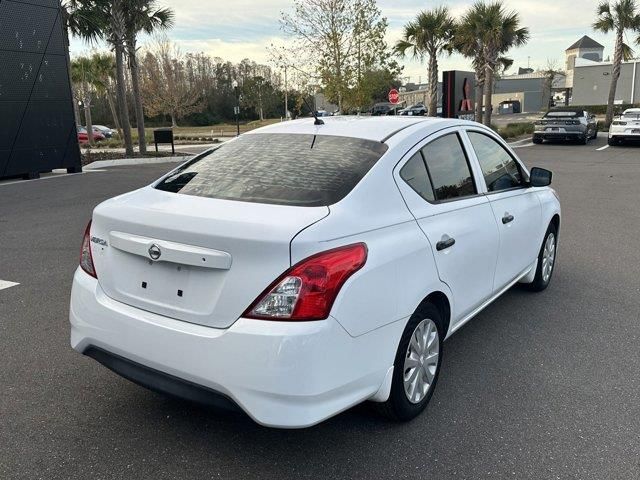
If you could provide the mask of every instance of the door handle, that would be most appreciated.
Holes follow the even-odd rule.
[[[439,252],[450,248],[454,246],[456,242],[454,238],[449,238],[441,241],[436,244],[436,248]]]
[[[514,221],[515,217],[514,216],[509,214],[504,214],[506,215],[502,218],[502,222],[505,226],[506,225]]]

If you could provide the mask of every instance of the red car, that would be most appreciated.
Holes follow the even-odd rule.
[[[78,127],[77,132],[78,130],[78,141],[80,144],[84,144],[88,143],[89,139],[88,138],[88,134],[86,128],[82,127]],[[93,137],[94,141],[98,142],[104,140],[105,140],[105,136],[101,133],[95,129],[93,129]]]

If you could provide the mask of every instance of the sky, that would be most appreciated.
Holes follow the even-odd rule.
[[[294,0],[181,0],[175,1],[159,0],[159,4],[173,8],[176,15],[174,28],[168,33],[171,40],[178,44],[182,52],[202,52],[235,62],[248,58],[259,63],[268,63],[269,58],[266,47],[272,44],[286,44],[287,39],[280,29],[279,19],[282,12],[291,12]],[[526,46],[511,51],[509,55],[515,62],[509,73],[517,73],[517,67],[546,68],[548,60],[555,61],[561,69],[564,64],[564,50],[585,34],[590,36],[605,46],[605,57],[612,55],[614,37],[593,32],[591,25],[594,20],[598,0],[504,0],[505,6],[520,13],[523,25],[530,28],[531,38]],[[387,38],[389,45],[393,45],[401,36],[403,26],[421,10],[443,5],[448,6],[454,16],[460,16],[472,4],[471,0],[456,0],[445,2],[425,0],[378,0],[378,4],[389,23]],[[417,61],[405,60],[404,78],[413,82],[427,81],[427,66]],[[442,57],[440,63],[441,70],[458,69],[469,70],[469,62],[460,56]],[[72,55],[79,55],[91,48],[75,39],[72,43]]]

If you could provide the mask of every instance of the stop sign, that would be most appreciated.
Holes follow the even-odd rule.
[[[394,105],[399,103],[399,94],[398,90],[394,89],[390,90],[388,97],[390,103],[394,104]]]

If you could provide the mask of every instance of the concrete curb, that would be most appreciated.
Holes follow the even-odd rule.
[[[120,159],[96,161],[83,167],[86,170],[95,170],[112,167],[137,165],[171,163],[182,163],[190,160],[194,156],[177,156],[175,157],[138,158]]]

